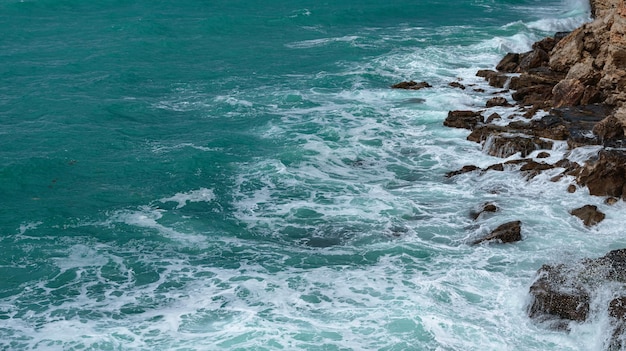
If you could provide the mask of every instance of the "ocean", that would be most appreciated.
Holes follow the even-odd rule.
[[[606,316],[597,313],[589,322],[571,324],[569,333],[551,330],[527,318],[528,290],[540,265],[596,257],[626,245],[622,227],[623,202],[609,206],[583,189],[568,194],[569,177],[551,183],[551,170],[532,179],[513,171],[465,174],[447,179],[444,174],[468,164],[484,167],[502,161],[483,152],[480,145],[464,140],[469,131],[442,126],[448,110],[481,109],[496,90],[474,74],[480,69],[493,69],[504,53],[528,51],[533,42],[590,21],[587,1],[535,0],[242,1],[0,0],[0,350],[599,350],[608,337]],[[522,220],[523,242],[469,246],[468,242],[511,220]],[[568,212],[585,204],[597,205],[608,217],[590,229]],[[404,80],[427,81],[432,87],[416,91],[394,90],[389,86]],[[495,203],[501,211],[473,220],[468,214],[486,202]],[[556,142],[548,162],[554,162],[568,152],[566,144]],[[597,148],[578,149],[570,158],[582,160]],[[513,110],[494,106],[505,117],[515,115]],[[455,81],[468,87],[464,90],[447,85]]]

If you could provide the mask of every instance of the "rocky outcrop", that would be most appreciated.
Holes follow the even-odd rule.
[[[549,326],[556,329],[567,329],[570,322],[583,322],[590,318],[592,302],[602,308],[611,318],[611,338],[606,349],[613,350],[620,349],[624,334],[626,319],[625,297],[610,298],[609,300],[604,300],[603,290],[610,286],[620,286],[622,290],[626,287],[626,249],[613,250],[606,255],[597,259],[587,259],[574,264],[544,265],[538,270],[536,281],[530,286],[531,301],[528,307],[528,314],[531,318],[545,323]]]
[[[433,87],[430,84],[424,81],[420,82],[410,81],[405,81],[390,86],[394,89],[418,90],[420,89]]]
[[[475,111],[457,110],[455,111],[450,111],[447,117],[444,121],[444,126],[452,127],[456,128],[473,129],[480,123],[481,123],[483,118],[481,113]]]
[[[488,235],[482,238],[476,240],[472,242],[473,246],[484,242],[493,241],[499,241],[503,243],[510,243],[522,240],[521,231],[521,221],[513,221],[501,225],[495,229]]]
[[[626,151],[622,150],[609,149],[600,151],[597,159],[588,161],[578,174],[576,180],[579,184],[587,187],[591,195],[602,196],[608,196],[626,199]]]
[[[569,213],[581,219],[586,226],[591,226],[596,224],[600,222],[605,219],[605,214],[599,211],[598,210],[597,206],[593,205],[587,205],[573,210]]]

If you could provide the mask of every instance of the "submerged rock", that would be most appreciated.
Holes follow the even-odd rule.
[[[510,243],[522,240],[521,233],[521,221],[513,221],[501,225],[495,229],[488,235],[472,242],[473,246],[483,242],[500,240],[503,243]]]

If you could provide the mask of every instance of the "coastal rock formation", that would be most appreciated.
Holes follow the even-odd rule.
[[[420,82],[410,81],[405,81],[392,85],[393,90],[394,89],[401,89],[414,90],[418,90],[424,88],[428,88],[432,87],[430,84],[424,81]]]
[[[621,286],[622,292],[626,285],[626,249],[613,250],[603,257],[595,259],[587,259],[580,262],[568,265],[544,265],[538,270],[536,279],[529,289],[532,299],[528,307],[528,314],[531,318],[546,323],[551,327],[557,329],[567,329],[570,321],[581,322],[588,320],[590,316],[592,302],[605,310],[611,318],[612,336],[607,349],[612,350],[620,349],[624,334],[626,322],[626,297],[609,298],[608,302],[602,291],[609,286]]]
[[[505,223],[499,226],[495,229],[488,235],[472,242],[473,246],[479,244],[483,242],[500,240],[503,243],[509,243],[518,241],[522,240],[521,233],[521,221],[515,221],[511,222]]]
[[[596,224],[600,222],[605,219],[605,214],[599,211],[598,210],[597,206],[591,205],[585,205],[585,206],[572,210],[571,214],[581,219],[586,226],[591,226]]]

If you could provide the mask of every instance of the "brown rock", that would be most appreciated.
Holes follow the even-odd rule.
[[[598,136],[599,140],[603,143],[606,142],[617,141],[621,141],[624,137],[624,128],[622,124],[616,117],[612,115],[604,119],[596,124],[593,128],[593,133]]]
[[[570,184],[567,189],[568,192],[571,193],[575,193],[577,189],[575,185],[571,184]]]
[[[573,79],[565,79],[555,85],[553,89],[552,88],[553,101],[552,103],[554,107],[573,106],[578,105],[582,98],[585,92],[585,88],[581,82],[577,80]]]
[[[480,168],[474,165],[467,165],[465,166],[464,166],[459,170],[446,173],[445,177],[449,178],[457,175],[466,173],[471,172],[476,170],[480,170]]]
[[[512,73],[516,72],[520,61],[520,54],[516,53],[507,53],[503,58],[498,64],[496,67],[497,71]]]
[[[397,89],[420,90],[419,89],[432,87],[429,83],[422,81],[424,82],[406,81],[405,81],[392,85],[392,87],[390,88]]]
[[[619,201],[619,199],[614,197],[608,197],[605,201],[604,200],[605,204],[609,205],[613,205]]]
[[[495,112],[488,116],[485,122],[487,123],[491,123],[493,121],[497,119],[501,119],[501,117],[497,112],[496,114]]]
[[[498,163],[490,166],[486,169],[487,171],[491,170],[498,171],[504,171],[504,165],[502,163]]]
[[[553,145],[553,141],[544,140],[540,138],[519,134],[498,133],[496,134],[491,134],[485,143],[484,148],[489,155],[505,158],[520,152],[521,157],[525,157],[535,150],[542,149],[551,149]]]
[[[521,233],[521,221],[513,221],[501,225],[495,229],[488,235],[480,239],[476,240],[471,244],[475,245],[483,242],[490,241],[499,240],[503,243],[509,243],[518,241],[522,240]]]
[[[596,224],[600,222],[605,218],[605,214],[597,210],[597,206],[591,205],[586,205],[580,208],[572,210],[570,213],[575,216],[581,219],[586,226],[591,226]]]
[[[470,217],[475,220],[482,214],[487,212],[491,213],[496,212],[498,211],[498,207],[494,204],[489,202],[484,204],[483,204],[479,210],[478,211],[474,210],[470,210]]]
[[[467,89],[466,88],[463,84],[460,83],[455,81],[456,82],[452,82],[448,83],[449,86],[462,89],[463,90]]]
[[[548,52],[538,47],[533,50],[525,54],[521,54],[520,61],[517,71],[522,73],[531,69],[549,65],[549,58]]]
[[[543,320],[551,318],[555,318],[576,321],[583,321],[587,319],[590,307],[589,304],[590,299],[589,294],[586,290],[579,286],[570,286],[567,275],[568,273],[563,265],[553,266],[544,265],[537,271],[538,279],[530,286],[530,293],[533,298],[528,311],[529,317]]]
[[[478,123],[482,122],[482,116],[480,112],[472,111],[467,111],[458,110],[454,111],[449,111],[447,118],[444,121],[444,126],[452,127],[457,128],[474,129]]]
[[[550,154],[548,152],[542,151],[537,154],[536,158],[546,158],[550,157]]]
[[[621,197],[625,195],[626,177],[626,151],[620,150],[601,150],[598,155],[598,159],[587,163],[582,169],[578,175],[576,180],[581,185],[587,186],[591,195]]]
[[[503,97],[493,97],[486,102],[486,107],[503,106],[507,107],[512,105]]]

